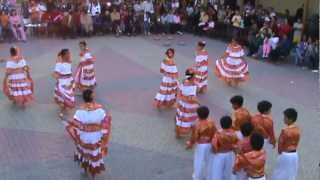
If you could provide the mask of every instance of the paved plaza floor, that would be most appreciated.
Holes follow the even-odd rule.
[[[97,59],[96,67],[98,84],[97,89],[97,101],[106,105],[113,115],[113,122],[110,153],[105,159],[108,171],[96,179],[120,180],[191,180],[193,152],[185,150],[185,139],[177,140],[174,134],[174,120],[175,110],[171,109],[159,111],[152,107],[153,98],[158,90],[161,78],[159,72],[160,63],[164,56],[167,38],[156,40],[151,37],[121,37],[106,36],[87,39],[89,47]],[[30,64],[32,73],[35,83],[35,102],[24,110],[13,106],[1,92],[0,97],[0,180],[81,180],[87,178],[73,161],[73,145],[57,115],[59,111],[53,101],[53,91],[55,82],[51,75],[55,64],[57,52],[62,48],[70,48],[75,66],[79,61],[78,40],[67,40],[35,39],[23,44],[18,44],[21,48],[24,56]],[[209,106],[213,116],[217,121],[222,115],[231,113],[229,98],[236,94],[242,94],[245,98],[245,105],[255,114],[257,102],[264,99],[271,101],[273,105],[272,114],[274,118],[276,133],[277,137],[283,125],[282,111],[289,106],[297,109],[299,113],[298,123],[302,130],[302,137],[299,149],[300,161],[299,180],[320,180],[319,169],[320,135],[318,74],[286,64],[276,65],[247,58],[251,76],[251,80],[237,88],[228,87],[218,80],[212,71],[215,59],[222,55],[227,45],[223,42],[204,38],[207,42],[207,49],[210,55],[209,89],[206,94],[200,96],[200,103]],[[201,38],[188,35],[174,36],[170,46],[176,49],[176,59],[181,78],[185,69],[193,64],[196,42]],[[267,169],[269,176],[275,164],[276,152],[269,153]],[[8,57],[10,44],[0,44],[0,57]],[[0,66],[0,78],[4,73],[4,64]],[[77,97],[78,104],[82,101]]]

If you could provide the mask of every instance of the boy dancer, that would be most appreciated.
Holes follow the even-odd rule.
[[[286,127],[282,129],[278,142],[278,150],[279,154],[274,172],[273,176],[273,180],[295,180],[297,179],[298,169],[298,159],[297,148],[299,143],[300,137],[300,129],[295,123],[297,119],[298,114],[296,110],[292,108],[289,108],[284,111],[284,122],[286,125]]]
[[[274,133],[273,121],[271,115],[270,116],[272,105],[269,101],[262,101],[258,103],[257,108],[259,112],[260,113],[252,117],[252,124],[254,125],[255,131],[263,136],[265,140],[264,147],[265,150],[270,149],[272,148],[268,148],[272,145],[274,147],[275,147],[276,141]]]
[[[238,140],[237,136],[235,132],[232,128],[232,120],[230,116],[225,116],[220,119],[220,123],[222,130],[218,131],[214,136],[211,143],[212,143],[212,149],[214,153],[214,157],[212,162],[212,166],[210,174],[210,179],[213,180],[229,180],[233,178],[234,176],[232,172],[232,168],[234,161],[235,156],[233,151],[234,151],[236,146],[238,142]]]
[[[210,142],[214,135],[216,131],[216,127],[213,121],[211,121],[208,117],[210,112],[208,108],[206,106],[202,106],[197,109],[198,121],[195,125],[192,132],[192,136],[190,140],[188,141],[187,142],[187,149],[191,149],[194,144],[196,144],[196,147],[194,157],[194,175],[193,179],[196,180],[203,180],[206,175],[207,177],[209,160],[209,155],[211,152],[211,146]]]
[[[243,154],[239,154],[237,155],[233,171],[238,172],[242,169],[247,173],[248,179],[249,180],[266,180],[265,176],[265,172],[266,154],[265,150],[263,149],[264,139],[262,135],[255,133],[253,134],[252,134],[250,138],[250,142],[252,149],[252,151]]]
[[[254,129],[252,124],[248,122],[246,123],[245,123],[241,126],[240,130],[243,137],[238,143],[236,150],[237,155],[238,154],[243,154],[252,151],[252,148],[250,142],[250,138],[252,133]],[[240,171],[236,172],[236,180],[246,180],[248,179],[247,174],[242,168]]]
[[[232,108],[234,109],[233,116],[233,128],[236,132],[239,139],[243,138],[242,137],[240,131],[239,131],[242,124],[246,123],[251,121],[251,116],[249,112],[243,105],[244,100],[242,96],[238,95],[235,96],[233,96],[230,100],[231,105],[232,103]]]

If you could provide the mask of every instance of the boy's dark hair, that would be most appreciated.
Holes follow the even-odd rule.
[[[83,98],[84,102],[88,103],[93,101],[93,96],[92,98],[93,91],[90,89],[86,89],[83,93]]]
[[[201,107],[197,108],[197,114],[200,120],[204,120],[208,118],[210,111],[208,108],[209,107],[203,106],[199,106]]]
[[[254,129],[253,125],[249,122],[245,122],[247,123],[243,123],[240,128],[240,130],[243,136],[246,137],[250,136]]]
[[[61,56],[62,56],[66,55],[69,51],[69,49],[62,49],[59,54]]]
[[[10,55],[12,56],[16,56],[17,54],[17,49],[15,47],[11,47],[10,50]]]
[[[223,116],[220,120],[220,124],[221,128],[226,129],[228,129],[232,127],[232,118],[229,116]]]
[[[193,70],[191,69],[187,69],[185,72],[185,76],[188,76],[188,78],[186,79],[191,80],[193,77],[194,79],[195,74]]]
[[[262,149],[264,145],[264,139],[262,135],[258,133],[253,133],[250,138],[250,143],[253,150],[257,150],[257,151]]]
[[[264,114],[268,112],[272,108],[272,104],[268,101],[265,100],[261,101],[260,101],[257,106],[258,111],[262,114]]]
[[[234,105],[238,105],[240,108],[243,104],[243,100],[244,101],[243,97],[240,95],[236,95],[234,96],[230,99],[230,103]]]
[[[293,108],[288,108],[283,112],[285,117],[286,117],[292,122],[296,122],[298,115],[297,111]]]
[[[86,48],[87,44],[86,41],[80,41],[79,44],[85,46]]]

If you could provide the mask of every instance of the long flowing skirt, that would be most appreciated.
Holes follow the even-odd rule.
[[[178,106],[176,114],[176,132],[179,134],[189,134],[191,131],[192,127],[196,121],[197,119],[197,114],[196,112],[199,105],[198,103],[194,102],[185,101],[181,99],[181,100],[178,101]]]
[[[14,79],[8,80],[8,81],[7,85],[3,87],[4,94],[10,99],[8,100],[15,101],[13,102],[24,104],[32,101],[33,99],[33,80],[31,79],[24,78],[22,79]]]
[[[160,85],[160,89],[158,93],[156,95],[154,99],[154,105],[159,108],[160,107],[167,106],[171,106],[175,104],[176,100],[176,96],[178,87],[178,83],[176,79],[166,76],[164,76]]]
[[[55,101],[58,105],[62,105],[65,107],[69,108],[73,108],[75,107],[74,86],[74,82],[72,78],[67,78],[69,79],[59,79],[56,85],[54,93],[54,97]]]
[[[234,58],[230,58],[226,57],[228,58],[222,58],[217,60],[216,62],[215,69],[214,68],[215,73],[219,78],[227,83],[233,83],[231,82],[237,83],[245,81],[247,81],[249,78],[248,63],[247,65],[246,61],[240,58],[236,59]]]

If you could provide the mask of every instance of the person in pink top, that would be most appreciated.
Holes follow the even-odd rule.
[[[17,14],[16,10],[12,10],[10,14],[9,20],[11,27],[11,29],[13,33],[16,40],[21,41],[21,40],[25,42],[26,42],[26,36],[23,25],[22,18]]]

